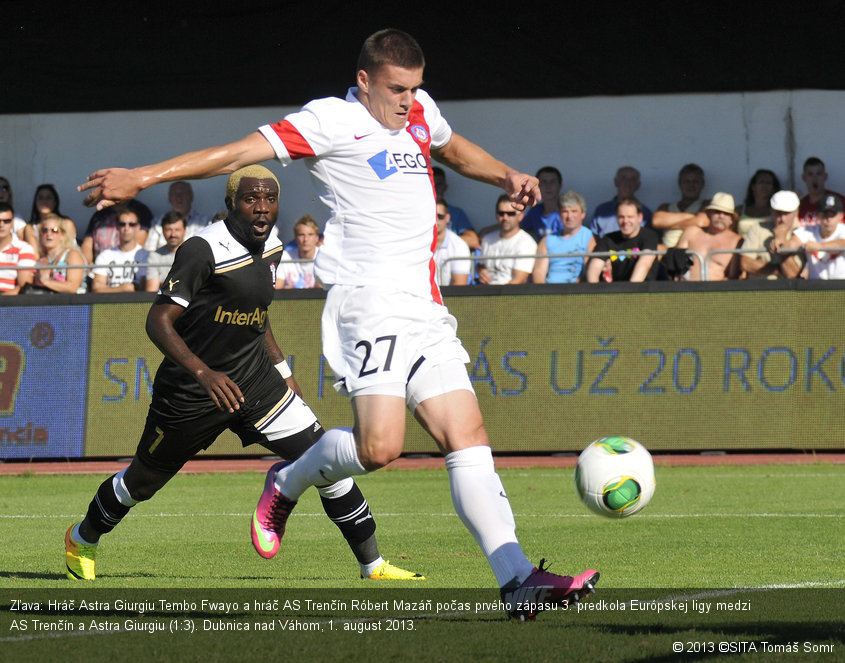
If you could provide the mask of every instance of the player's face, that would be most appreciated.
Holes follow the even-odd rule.
[[[13,214],[9,211],[0,212],[0,240],[4,240],[12,234],[13,222]]]
[[[408,69],[388,64],[381,67],[371,74],[364,70],[358,72],[359,99],[377,121],[389,129],[398,130],[405,127],[417,91],[422,83],[423,68]]]
[[[823,166],[819,165],[812,165],[805,168],[802,175],[802,179],[808,188],[810,193],[821,193],[824,189],[827,178],[826,172]]]
[[[180,222],[167,224],[163,227],[162,231],[166,244],[171,251],[175,251],[180,246],[184,239],[186,231],[184,223]]]
[[[578,229],[583,223],[586,213],[581,209],[579,205],[568,205],[561,207],[559,212],[563,226],[568,231],[573,231]]]
[[[625,204],[619,206],[617,212],[617,219],[620,230],[624,237],[629,238],[635,238],[639,233],[641,226],[643,215],[637,211],[637,206]]]
[[[295,227],[295,237],[298,247],[300,253],[307,256],[311,256],[319,241],[319,235],[316,230],[310,226],[305,224],[301,224]]]
[[[278,203],[279,190],[275,180],[267,178],[255,178],[243,177],[240,182],[230,219],[249,237],[257,242],[265,242],[277,220],[279,208]]]

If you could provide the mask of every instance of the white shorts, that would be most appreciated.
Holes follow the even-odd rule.
[[[342,385],[337,390],[352,396],[370,394],[394,395],[406,398],[413,407],[424,399],[459,389],[473,391],[464,365],[471,360],[456,334],[457,322],[444,306],[409,293],[373,286],[334,286],[329,290],[322,318],[322,335],[323,353]],[[423,379],[434,366],[442,366],[439,378]],[[414,391],[423,390],[415,396]]]
[[[254,423],[255,428],[270,440],[275,440],[284,438],[314,426],[319,427],[318,419],[311,409],[293,390],[289,389],[281,399],[262,417]]]

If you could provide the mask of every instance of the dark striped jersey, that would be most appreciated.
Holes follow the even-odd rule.
[[[224,373],[238,385],[249,404],[249,392],[257,393],[272,385],[283,393],[286,385],[268,357],[264,345],[268,308],[273,298],[277,267],[284,247],[278,239],[272,235],[265,244],[263,252],[251,254],[229,231],[224,221],[209,225],[183,243],[177,251],[172,268],[159,289],[159,298],[166,297],[185,309],[175,322],[174,328],[190,349],[212,369]],[[174,404],[206,406],[212,402],[204,388],[184,369],[165,357],[157,372],[154,384],[154,394]]]

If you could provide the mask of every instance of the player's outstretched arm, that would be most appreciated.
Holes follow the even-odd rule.
[[[232,412],[240,408],[240,404],[244,402],[243,396],[236,383],[223,373],[211,369],[195,354],[190,349],[175,329],[174,323],[184,310],[180,305],[164,303],[157,300],[151,308],[146,320],[146,331],[150,339],[168,358],[188,371],[206,390],[217,407]]]
[[[99,209],[133,198],[142,190],[159,183],[187,179],[200,179],[233,172],[239,168],[273,158],[275,154],[268,141],[257,131],[240,140],[226,145],[207,148],[186,153],[159,163],[131,169],[119,168],[100,169],[88,176],[87,181],[78,187],[79,191],[89,191],[84,202],[87,206],[95,206]]]
[[[463,175],[504,189],[510,196],[515,206],[521,209],[532,206],[541,201],[537,177],[516,171],[494,157],[476,144],[457,134],[453,133],[448,143],[433,152],[435,158]]]

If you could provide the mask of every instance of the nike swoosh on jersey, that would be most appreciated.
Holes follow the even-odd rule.
[[[375,132],[372,132],[361,135],[354,134],[354,136],[353,136],[355,140],[360,140],[369,136],[373,134]]]

